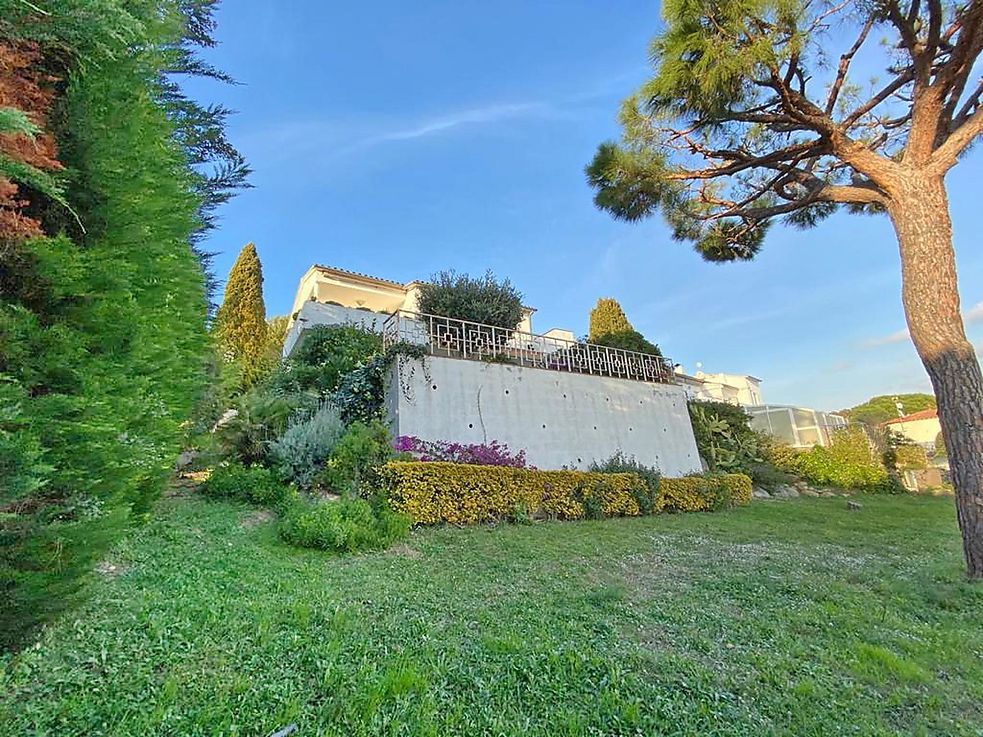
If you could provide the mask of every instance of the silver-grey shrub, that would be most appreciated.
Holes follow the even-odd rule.
[[[270,444],[270,456],[285,478],[303,489],[309,489],[331,451],[344,433],[345,427],[336,408],[331,403],[323,403],[313,412],[292,418],[284,434]]]

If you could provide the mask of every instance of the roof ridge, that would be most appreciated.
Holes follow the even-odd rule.
[[[339,267],[331,266],[316,263],[311,267],[317,269],[336,272],[359,277],[376,281],[399,287],[405,289],[406,285],[396,281]]]
[[[913,421],[923,419],[929,419],[938,416],[937,408],[927,408],[899,417],[893,418],[884,422],[883,424],[896,424],[909,421]]]

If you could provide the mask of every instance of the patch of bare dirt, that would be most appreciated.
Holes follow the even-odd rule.
[[[240,525],[245,528],[250,529],[269,522],[275,518],[275,514],[271,510],[262,509],[256,510],[245,516]]]
[[[114,578],[124,574],[130,570],[130,566],[119,563],[115,563],[105,559],[96,566],[95,571],[99,574],[109,578]]]
[[[405,543],[398,543],[390,548],[388,552],[392,555],[412,559],[419,559],[423,557],[423,554],[418,550]]]

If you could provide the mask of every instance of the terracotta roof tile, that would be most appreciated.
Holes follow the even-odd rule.
[[[908,422],[938,418],[937,409],[927,409],[887,421],[882,424],[899,424],[903,422]]]
[[[313,267],[319,270],[338,273],[370,280],[405,289],[405,285],[401,283],[386,279],[346,269],[318,264],[314,264]]]

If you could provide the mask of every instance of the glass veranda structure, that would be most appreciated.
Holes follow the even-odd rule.
[[[793,447],[808,448],[817,445],[827,446],[831,444],[832,433],[839,429],[847,426],[847,420],[839,415],[811,409],[791,406],[770,404],[744,407],[751,417],[750,426],[756,430],[769,433]]]

